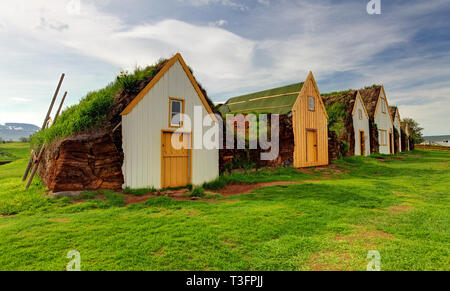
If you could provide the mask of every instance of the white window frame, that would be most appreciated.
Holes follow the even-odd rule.
[[[169,100],[169,127],[176,128],[182,127],[183,125],[182,115],[184,114],[184,99],[170,97]],[[173,111],[173,103],[179,103],[180,105],[180,112],[174,112]],[[180,115],[179,123],[173,123],[172,121],[173,117],[177,114],[181,114]],[[175,113],[176,113],[175,115],[174,114]]]

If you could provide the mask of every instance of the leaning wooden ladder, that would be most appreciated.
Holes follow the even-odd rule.
[[[31,168],[32,170],[29,178],[26,184],[26,190],[30,187],[32,181],[35,175],[45,150],[45,145],[42,145],[39,151],[31,151],[31,156],[22,179],[22,182],[26,180]],[[42,130],[46,129],[49,125],[50,117],[52,110],[60,90],[63,81],[65,76],[63,72],[60,79],[55,92],[52,99],[51,103],[41,129]],[[53,120],[53,124],[55,123],[61,111],[64,102],[68,92],[65,92],[62,99],[57,112]]]

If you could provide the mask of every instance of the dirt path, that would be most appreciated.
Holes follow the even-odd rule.
[[[216,192],[226,197],[234,195],[245,194],[251,193],[254,189],[271,186],[276,186],[294,184],[298,184],[302,182],[303,181],[278,181],[274,182],[268,182],[252,184],[230,184],[219,190],[213,192]]]
[[[229,197],[235,195],[248,194],[255,190],[263,187],[287,185],[316,182],[321,180],[341,178],[339,176],[349,171],[346,169],[340,168],[333,165],[327,165],[329,166],[324,166],[312,168],[304,168],[298,169],[298,171],[312,176],[309,180],[289,181],[284,181],[264,182],[252,184],[230,184],[219,190],[207,191],[210,194],[219,194],[223,197]],[[175,200],[199,200],[213,203],[222,201],[212,198],[189,197],[189,191],[186,189],[160,192],[152,192],[139,196],[119,192],[125,197],[125,206],[132,204],[143,203],[152,198],[164,196],[170,197]],[[319,172],[320,176],[314,176]],[[233,201],[227,199],[226,202]]]

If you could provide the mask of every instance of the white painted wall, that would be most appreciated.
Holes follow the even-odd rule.
[[[386,100],[384,96],[383,97],[384,101],[385,100],[386,109],[384,113],[382,110],[381,98],[379,99],[379,103],[375,117],[374,121],[377,126],[378,130],[385,130],[387,131],[386,136],[387,140],[386,141],[386,145],[384,145],[384,146],[380,144],[379,148],[379,152],[383,154],[390,154],[390,150],[389,133],[393,133],[393,127],[391,119],[389,115],[388,105]],[[380,141],[381,141],[380,136],[378,136],[379,140]]]
[[[355,104],[355,108],[353,116],[353,122],[355,138],[355,156],[361,155],[360,138],[360,130],[364,131],[365,141],[365,155],[368,156],[370,155],[370,142],[369,121],[366,115],[365,111],[360,99],[356,98]],[[362,120],[359,119],[359,109],[362,113]]]
[[[194,106],[203,106],[203,116],[209,115],[201,100],[178,60],[153,87],[128,115],[122,116],[122,125],[124,160],[122,169],[125,181],[123,187],[129,187],[134,189],[152,187],[161,188],[161,130],[170,130],[169,125],[169,97],[185,99],[185,113],[193,119]],[[219,150],[192,149],[192,183],[197,186],[204,182],[213,180],[219,176]]]
[[[399,142],[398,142],[399,144],[399,149],[400,153],[402,151],[401,134],[401,126],[400,119],[398,114],[396,114],[395,117],[394,122],[394,126],[397,130],[399,134],[399,138],[398,136]]]

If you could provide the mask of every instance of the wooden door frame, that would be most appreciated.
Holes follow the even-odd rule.
[[[365,131],[363,130],[359,130],[359,134],[360,146],[360,155],[362,156],[366,156],[365,153]],[[363,133],[363,137],[362,135],[363,140],[361,140],[361,133]],[[364,152],[362,152],[363,146],[364,148]],[[364,141],[364,144],[361,142]]]
[[[306,147],[305,145],[306,151],[306,163],[318,163],[318,151],[319,153],[318,144],[318,129],[306,128],[305,133],[306,137],[305,135]],[[316,160],[313,162],[309,162],[308,159],[308,131],[317,133],[316,134]]]
[[[390,154],[394,154],[393,144],[394,142],[393,137],[393,133],[389,132],[389,137],[390,141],[389,142]]]
[[[164,134],[167,133],[172,133],[189,134],[190,136],[191,147],[188,151],[188,184],[192,184],[192,167],[193,169],[192,162],[192,155],[193,135],[193,131],[185,131],[166,129],[162,129],[161,132],[161,138],[160,142],[161,152],[161,189],[165,189],[164,180],[164,157],[163,142]]]

